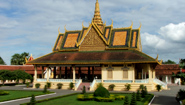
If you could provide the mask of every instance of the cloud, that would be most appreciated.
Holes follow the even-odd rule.
[[[159,54],[160,58],[166,60],[171,59],[177,62],[178,62],[179,58],[183,57],[185,51],[184,47],[185,41],[184,43],[185,37],[185,25],[184,27],[185,22],[180,22],[182,23],[175,24],[171,23],[165,26],[162,26],[159,30],[158,34],[141,33],[142,42],[143,48],[143,52],[149,53],[154,57],[157,55],[155,54]]]
[[[67,30],[82,30],[82,21],[84,21],[84,25],[88,26],[91,21],[93,17],[94,13],[95,0],[44,0],[44,2],[39,0],[22,0],[18,1],[10,0],[1,0],[0,3],[0,50],[6,52],[12,52],[7,54],[0,52],[0,56],[2,56],[8,63],[11,56],[15,53],[21,53],[25,51],[32,53],[37,56],[51,52],[55,42],[58,35],[58,29],[60,26],[60,32],[64,33],[65,31],[63,27],[66,25]],[[173,53],[176,51],[171,51],[168,49],[174,49],[182,52],[177,55],[183,57],[182,50],[184,42],[183,39],[185,39],[183,34],[184,32],[182,25],[184,20],[185,15],[185,0],[177,0],[169,2],[169,0],[157,0],[153,1],[143,0],[99,0],[100,6],[100,10],[102,19],[107,22],[107,26],[111,24],[111,18],[114,21],[113,28],[128,27],[131,25],[131,21],[135,22],[133,28],[138,28],[141,21],[142,25],[141,31],[143,48],[143,52],[153,56],[158,53],[162,54],[168,52],[169,53]],[[161,55],[162,57],[166,57],[165,55]]]

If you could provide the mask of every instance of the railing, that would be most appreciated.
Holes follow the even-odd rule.
[[[160,85],[162,85],[163,88],[166,88],[167,84],[163,82],[158,79],[153,79],[154,82]]]
[[[97,84],[98,83],[101,83],[103,81],[100,79],[96,79]]]
[[[93,90],[93,88],[96,82],[96,79],[94,79],[92,83],[90,85],[90,90]]]
[[[82,79],[76,79],[75,87],[77,90],[82,81]]]
[[[47,82],[47,79],[39,79],[41,78],[37,79],[38,82]]]
[[[135,80],[135,83],[148,83],[150,81],[147,79],[142,79],[138,80],[139,79]]]
[[[73,79],[49,79],[50,82],[73,82]]]
[[[110,83],[132,83],[132,80],[103,80],[103,82]]]

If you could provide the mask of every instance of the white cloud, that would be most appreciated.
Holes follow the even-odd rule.
[[[183,42],[184,42],[185,38],[185,22],[181,22],[183,23],[175,24],[171,23],[165,26],[160,28],[160,32],[159,33],[164,37],[169,39],[173,41],[180,42],[178,41]]]
[[[21,53],[27,51],[36,55],[40,54],[41,55],[46,53],[51,52],[55,42],[58,35],[58,29],[60,26],[60,30],[63,34],[65,31],[63,27],[66,25],[67,30],[78,30],[82,29],[82,21],[84,21],[84,25],[88,26],[92,19],[93,18],[95,2],[97,0],[46,0],[42,1],[38,0],[23,0],[19,1],[9,0],[1,0],[0,3],[0,41],[0,50],[7,52],[13,52],[11,54],[1,53],[0,54],[8,63],[10,61],[8,60],[13,53]],[[142,37],[142,41],[144,52],[150,55],[158,53],[172,53],[182,56],[182,47],[184,42],[183,39],[185,39],[184,34],[184,30],[181,22],[185,21],[184,20],[185,14],[185,0],[177,0],[169,2],[169,0],[157,0],[153,1],[143,0],[99,0],[101,14],[103,21],[107,20],[107,25],[111,25],[111,19],[115,20],[114,21],[114,28],[121,27],[127,27],[131,25],[131,19],[134,23],[134,28],[138,28],[141,21],[142,25],[141,32]],[[174,49],[181,52],[181,54],[176,52],[169,49]],[[174,23],[171,25],[168,23]],[[163,57],[167,56],[162,55]],[[167,57],[171,58],[170,56]]]

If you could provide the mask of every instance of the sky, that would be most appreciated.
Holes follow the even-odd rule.
[[[52,52],[52,48],[53,48],[58,35],[59,26],[61,34],[65,32],[64,28],[65,24],[67,30],[82,30],[82,23],[84,20],[84,26],[88,27],[89,23],[91,23],[94,13],[96,0],[0,0],[0,55],[6,63],[6,64],[10,65],[11,56],[17,53],[22,54],[20,53],[27,52],[31,54],[36,58],[49,53]],[[166,61],[169,59],[174,61],[178,63],[180,58],[185,58],[185,0],[99,0],[100,7],[100,11],[103,22],[107,21],[106,22],[107,25],[111,25],[111,19],[114,21],[113,28],[129,27],[133,20],[133,28],[139,28],[141,22],[142,25],[141,30],[141,40],[143,49],[142,51],[152,57],[156,58],[157,54],[159,54],[159,59]]]

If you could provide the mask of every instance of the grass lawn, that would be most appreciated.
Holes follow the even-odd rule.
[[[79,101],[77,100],[77,96],[78,94],[74,95],[61,98],[51,100],[39,103],[36,104],[39,105],[52,105],[54,103],[56,105],[62,105],[60,104],[65,105],[101,105],[99,104],[104,105],[123,105],[124,101],[125,100],[117,101],[117,100],[113,102],[104,102],[90,101]],[[129,98],[130,101],[131,99],[132,94],[118,94],[121,95],[128,96]],[[145,103],[143,102],[138,102],[137,100],[137,105],[142,105]]]
[[[41,91],[29,91],[19,90],[21,91],[13,90],[4,90],[10,93],[8,94],[10,95],[4,95],[0,96],[0,102],[10,100],[22,98],[25,98],[31,96],[32,94],[37,95],[41,95],[45,94]]]

